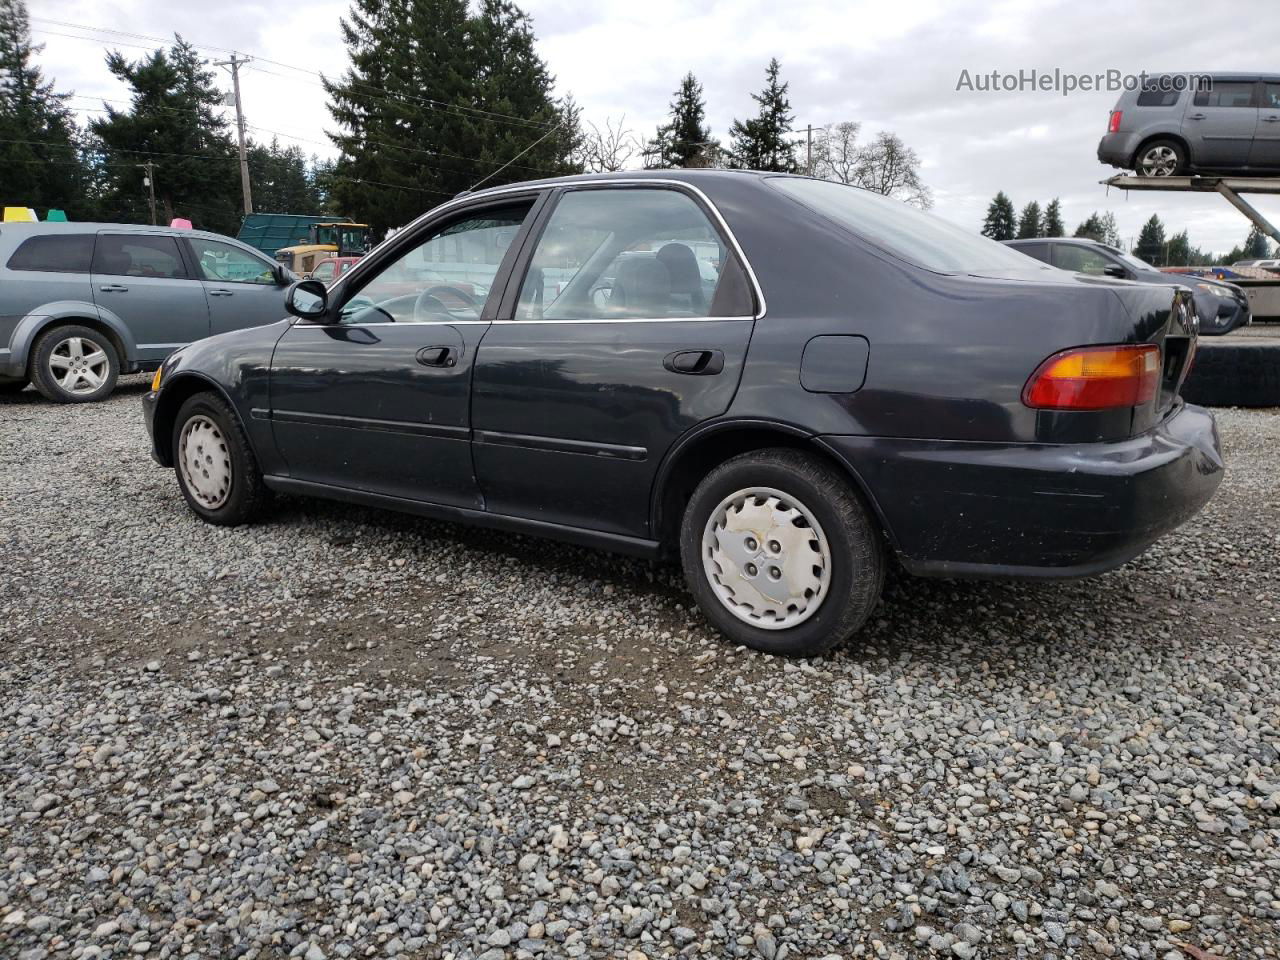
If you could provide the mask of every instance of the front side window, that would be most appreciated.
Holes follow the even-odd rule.
[[[206,239],[192,237],[189,241],[203,279],[209,281],[275,285],[275,278],[271,266],[263,260],[229,244]]]
[[[1058,267],[1065,270],[1099,276],[1103,275],[1106,267],[1111,265],[1111,261],[1100,253],[1080,246],[1060,244],[1055,247],[1055,260]]]
[[[636,318],[663,319],[750,315],[753,307],[741,266],[697,203],[682,192],[665,189],[614,188],[572,191],[562,196],[539,240],[522,284],[516,319],[570,320]]]
[[[92,234],[67,234],[30,237],[22,242],[11,256],[7,264],[8,269],[28,271],[89,273],[95,238]]]
[[[529,201],[475,213],[453,222],[403,252],[355,292],[341,310],[342,323],[429,322],[479,318],[504,257],[533,204]]]
[[[331,260],[326,260],[319,263],[312,273],[311,278],[327,283],[333,280],[336,274],[335,262]]]
[[[178,279],[187,277],[176,238],[166,236],[130,235],[113,235],[105,234],[98,237],[93,260],[93,270],[95,274],[163,279]]]
[[[1195,95],[1194,106],[1241,108],[1249,108],[1253,106],[1254,83],[1250,82],[1214,82],[1211,87],[1199,90]]]

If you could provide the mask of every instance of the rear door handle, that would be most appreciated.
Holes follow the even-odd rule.
[[[225,289],[210,289],[208,292],[210,296],[233,296],[233,291]]]
[[[722,351],[711,349],[704,350],[678,351],[667,356],[664,360],[664,367],[671,372],[689,375],[717,375],[724,369],[724,357]]]
[[[446,346],[429,346],[420,349],[416,355],[417,362],[422,365],[433,367],[452,367],[457,363],[453,348]]]
[[[1206,115],[1201,113],[1194,114],[1188,115],[1188,119],[1199,120],[1204,119]]]
[[[119,284],[104,284],[99,287],[101,292],[127,292],[129,287]]]
[[[1263,117],[1264,122],[1280,122],[1280,115],[1270,115],[1272,116]]]

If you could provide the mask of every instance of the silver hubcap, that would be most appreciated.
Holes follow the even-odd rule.
[[[1147,151],[1143,156],[1140,165],[1142,174],[1149,176],[1165,177],[1174,175],[1177,169],[1178,161],[1177,155],[1172,148],[1165,146],[1159,146]]]
[[[195,415],[187,421],[180,434],[178,463],[185,483],[194,498],[206,508],[216,509],[225,502],[230,492],[233,477],[231,460],[225,439],[215,423],[203,415]]]
[[[704,572],[717,597],[736,618],[759,628],[775,630],[791,628],[811,617],[825,600],[829,586],[831,567],[830,546],[815,515],[796,499],[776,489],[759,487],[737,491],[724,499],[712,512],[703,532],[702,549]]]
[[[55,345],[49,357],[48,364],[51,374],[60,387],[68,393],[79,395],[92,393],[102,387],[108,376],[110,365],[106,353],[95,342],[73,335]]]

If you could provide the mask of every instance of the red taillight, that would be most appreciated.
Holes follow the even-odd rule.
[[[1160,367],[1160,351],[1158,346],[1147,344],[1075,348],[1054,354],[1042,363],[1028,381],[1022,393],[1023,404],[1036,409],[1069,410],[1095,410],[1140,406],[1154,399],[1159,385]]]
[[[1122,115],[1122,111],[1116,110],[1112,110],[1109,115],[1108,132],[1115,133],[1119,131]]]

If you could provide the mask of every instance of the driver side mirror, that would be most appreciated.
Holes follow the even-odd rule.
[[[324,316],[327,311],[327,291],[324,284],[315,280],[300,280],[291,285],[286,295],[285,306],[289,313],[305,320],[315,320]]]
[[[1103,273],[1107,276],[1122,279],[1126,279],[1128,274],[1124,267],[1116,264],[1109,264],[1104,267]]]

